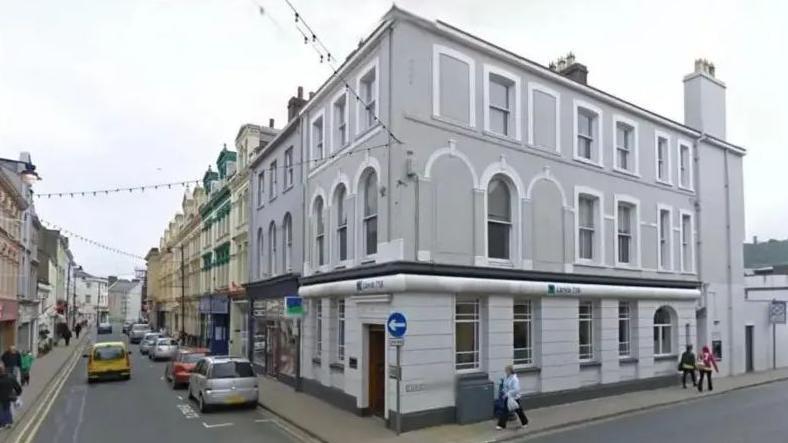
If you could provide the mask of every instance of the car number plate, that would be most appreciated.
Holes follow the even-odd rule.
[[[226,402],[226,403],[231,404],[235,404],[241,403],[245,402],[243,396],[239,395],[232,395],[227,397]]]

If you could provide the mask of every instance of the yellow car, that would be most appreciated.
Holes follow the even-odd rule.
[[[119,377],[126,380],[130,379],[131,371],[129,353],[124,342],[100,342],[92,345],[88,353],[83,354],[83,357],[88,358],[88,381],[91,382],[103,378],[110,378]]]

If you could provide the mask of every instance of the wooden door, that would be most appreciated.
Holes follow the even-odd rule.
[[[369,346],[368,353],[369,359],[368,363],[369,377],[369,409],[372,414],[383,417],[385,405],[385,333],[382,325],[369,325]]]

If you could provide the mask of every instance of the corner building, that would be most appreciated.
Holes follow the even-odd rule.
[[[714,347],[723,375],[743,372],[743,328],[735,317],[743,289],[742,244],[743,239],[742,148],[725,141],[725,87],[708,61],[697,60],[694,71],[684,78],[685,123],[679,123],[587,85],[587,68],[570,57],[547,68],[442,22],[429,21],[393,7],[374,31],[300,111],[304,176],[303,269],[299,291],[308,306],[301,336],[300,381],[303,390],[354,412],[382,416],[392,425],[396,418],[396,383],[388,372],[396,353],[388,346],[385,322],[390,312],[403,312],[409,324],[401,354],[400,420],[405,430],[461,420],[469,397],[456,394],[469,380],[487,382],[491,398],[507,364],[514,364],[528,405],[549,404],[673,383],[679,355],[686,344]],[[351,83],[361,100],[345,88],[342,78]],[[378,121],[385,122],[400,144]]]

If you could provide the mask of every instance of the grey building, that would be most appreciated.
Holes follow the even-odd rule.
[[[569,56],[550,66],[540,65],[441,21],[432,22],[393,7],[375,30],[300,111],[304,183],[303,266],[298,290],[308,307],[300,340],[300,382],[304,390],[357,413],[378,415],[409,429],[462,419],[469,397],[456,394],[467,379],[486,381],[490,396],[506,365],[514,364],[528,402],[543,404],[673,382],[678,356],[685,344],[713,347],[724,375],[744,372],[744,327],[737,315],[743,292],[743,221],[742,164],[744,149],[725,141],[725,88],[709,61],[698,60],[692,73],[684,78],[685,120],[682,124],[588,85],[587,68]],[[405,314],[409,328],[401,350],[400,385],[389,376],[396,357],[387,344],[386,319],[394,311]]]
[[[299,112],[306,102],[303,96],[303,89],[299,87],[297,95],[288,100],[288,122],[278,134],[252,154],[250,180],[250,211],[249,234],[251,246],[249,250],[249,282],[246,286],[247,294],[251,306],[248,350],[250,359],[263,372],[287,383],[294,384],[298,377],[298,334],[296,321],[286,318],[284,310],[284,297],[297,295],[298,283],[303,264],[304,187],[303,140],[302,120],[299,116]]]

